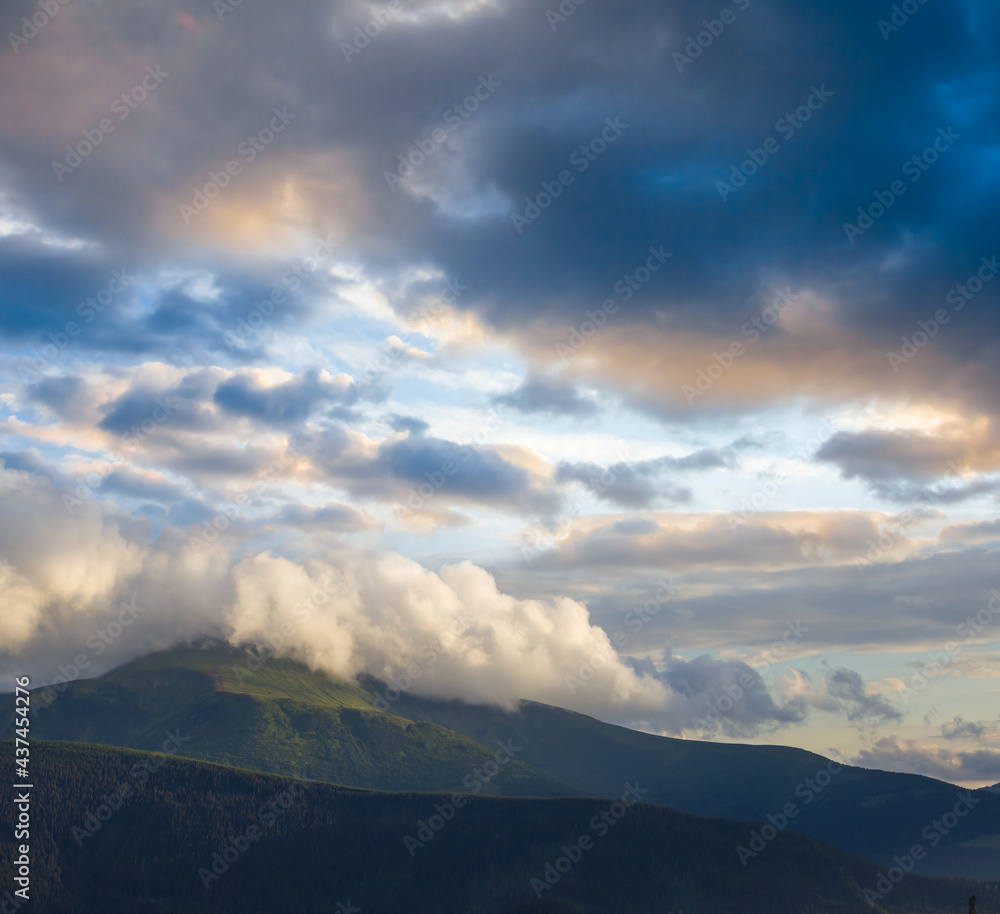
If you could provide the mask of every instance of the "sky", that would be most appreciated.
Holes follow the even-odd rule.
[[[512,706],[530,698],[670,737],[796,745],[868,767],[917,772],[972,786],[1000,782],[1000,279],[1000,10],[988,0],[872,2],[511,0],[300,1],[291,7],[254,0],[14,0],[0,11],[0,665],[39,684],[99,674],[140,655],[207,636],[261,645],[339,676],[377,675],[419,694]]]

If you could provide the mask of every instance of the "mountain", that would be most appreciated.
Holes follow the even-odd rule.
[[[908,876],[890,884],[884,869],[800,835],[781,832],[745,867],[734,850],[743,840],[747,824],[700,818],[645,804],[619,807],[597,798],[527,799],[472,797],[458,810],[447,795],[375,793],[128,750],[72,744],[35,743],[32,749],[31,910],[41,914],[140,914],[169,911],[197,914],[288,914],[305,911],[371,914],[489,912],[493,914],[652,914],[724,910],[729,914],[871,914],[864,893],[884,881],[885,898],[870,896],[886,914],[931,914],[975,893],[982,910],[995,910],[1000,902],[999,886]],[[0,830],[0,884],[11,887],[18,850],[9,825]],[[0,791],[0,823],[14,821],[14,795]],[[416,834],[428,838],[422,846],[403,842]],[[4,758],[13,758],[13,745],[0,745]]]
[[[161,749],[167,733],[181,732],[181,755],[275,773],[296,774],[352,786],[388,790],[461,790],[480,781],[482,793],[530,796],[617,796],[626,782],[638,778],[650,801],[690,813],[736,820],[773,821],[886,865],[918,844],[928,852],[916,869],[924,874],[1000,879],[1000,795],[986,791],[971,793],[930,778],[837,765],[818,755],[789,747],[750,746],[665,738],[610,725],[581,714],[526,701],[517,711],[419,698],[390,690],[376,680],[343,683],[287,660],[272,659],[251,671],[247,653],[227,646],[207,645],[164,652],[128,664],[99,679],[72,682],[50,707],[36,713],[32,731],[41,739],[84,741],[143,749]],[[513,749],[495,776],[486,779],[482,767],[499,751],[498,742]]]
[[[817,754],[789,747],[730,744],[667,738],[606,724],[581,714],[528,701],[515,713],[457,702],[434,702],[403,694],[393,705],[393,712],[411,719],[434,722],[487,743],[501,735],[524,747],[518,757],[576,790],[607,796],[628,777],[637,775],[649,789],[648,800],[695,814],[742,820],[780,819],[787,804],[796,807],[790,826],[848,851],[887,863],[917,842],[928,847],[928,856],[917,867],[924,874],[989,879],[1000,879],[1000,796],[985,790],[970,792],[928,777],[839,765]],[[935,827],[946,815],[950,819],[962,797],[969,797],[955,828]]]
[[[100,678],[70,682],[63,692],[54,692],[49,707],[36,695],[32,726],[33,738],[94,743],[157,751],[175,739],[183,756],[267,772],[298,776],[375,789],[446,791],[463,789],[463,781],[501,750],[431,723],[376,712],[370,696],[356,684],[339,682],[291,661],[272,658],[258,666],[252,653],[210,643],[155,654],[121,667]],[[493,777],[478,777],[485,794],[559,796],[576,793],[518,758],[504,757],[504,763]],[[11,736],[10,723],[0,735]]]

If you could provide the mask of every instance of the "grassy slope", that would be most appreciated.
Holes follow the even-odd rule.
[[[179,753],[189,757],[260,770],[377,789],[450,791],[461,789],[465,777],[492,757],[498,747],[490,747],[431,723],[413,721],[371,710],[370,698],[359,686],[337,682],[289,661],[271,660],[248,675],[243,652],[219,648],[166,651],[127,665],[101,678],[74,682],[35,715],[32,727],[35,738],[86,742],[160,751],[172,732],[184,738]],[[555,796],[574,792],[516,758],[484,785],[484,794]]]
[[[591,831],[589,821],[609,803],[598,799],[539,799],[475,798],[412,857],[401,840],[431,814],[438,797],[416,794],[380,794],[314,783],[272,824],[259,811],[291,786],[287,779],[197,762],[104,747],[38,743],[33,747],[33,910],[41,914],[142,914],[161,910],[194,914],[281,914],[305,911],[336,911],[339,900],[367,914],[454,912],[612,914],[723,910],[731,914],[870,914],[861,890],[877,882],[878,868],[800,835],[781,834],[747,867],[741,866],[734,851],[747,826],[644,805],[631,810],[538,904],[528,881],[561,855],[560,847]],[[1000,886],[905,878],[885,899],[888,914],[932,914],[975,891],[985,911],[1000,904]],[[257,824],[263,836],[206,890],[197,872],[251,824]],[[110,792],[131,784],[130,798],[91,836],[74,841],[74,833]],[[14,850],[9,831],[0,832],[0,882],[10,886]],[[0,791],[0,822],[12,821],[12,796]],[[143,783],[137,776],[149,762],[160,768]],[[12,746],[0,744],[4,759],[12,757]]]

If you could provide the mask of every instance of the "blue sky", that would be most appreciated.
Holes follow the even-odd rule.
[[[0,13],[0,272],[0,587],[9,610],[0,626],[3,669],[49,681],[82,653],[96,673],[147,651],[205,635],[263,642],[337,675],[397,676],[419,661],[419,648],[460,624],[411,688],[423,694],[507,704],[529,697],[671,736],[794,744],[864,764],[978,784],[1000,781],[1000,662],[998,312],[998,11],[988,2],[928,0],[907,14],[861,2],[597,3],[471,0],[265,5],[72,0],[53,15],[23,0]],[[98,657],[87,642],[133,600],[144,610]]]

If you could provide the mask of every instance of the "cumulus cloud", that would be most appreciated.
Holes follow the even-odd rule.
[[[404,675],[415,663],[423,674],[413,682],[414,693],[514,707],[522,698],[540,701],[676,734],[696,727],[695,718],[707,716],[713,731],[745,735],[803,720],[797,709],[774,704],[760,676],[745,664],[702,657],[689,662],[670,656],[663,668],[619,656],[605,631],[593,623],[585,605],[568,598],[522,599],[501,592],[489,572],[466,562],[434,572],[403,556],[330,545],[323,556],[295,561],[266,551],[242,555],[232,534],[194,545],[190,534],[171,529],[154,541],[146,527],[93,498],[68,515],[58,491],[46,479],[15,471],[0,472],[6,522],[0,528],[0,555],[5,556],[0,588],[5,604],[20,607],[0,622],[1,666],[51,680],[59,666],[85,654],[92,675],[146,652],[203,635],[226,636],[235,643],[260,642],[338,677]],[[96,653],[88,639],[133,600],[141,614],[113,645]],[[356,526],[360,518],[335,505],[285,518],[292,525]],[[733,707],[712,715],[713,701],[738,689],[741,695]]]
[[[689,662],[669,655],[662,667],[618,655],[606,633],[592,622],[585,606],[571,599],[518,599],[498,590],[493,576],[468,562],[432,572],[398,555],[344,555],[334,565],[318,561],[302,565],[267,553],[244,559],[234,570],[237,598],[227,615],[232,640],[282,644],[283,651],[337,676],[352,677],[362,673],[386,679],[402,675],[412,666],[420,671],[411,688],[417,694],[513,706],[522,698],[540,701],[671,734],[700,730],[744,737],[804,721],[804,707],[797,703],[775,704],[758,672],[743,663],[701,656]]]
[[[200,554],[190,551],[186,538],[174,533],[151,544],[149,525],[96,498],[65,503],[62,495],[46,477],[0,469],[0,501],[5,505],[0,530],[0,554],[7,570],[0,578],[0,591],[4,605],[17,610],[5,613],[0,628],[0,650],[8,673],[21,665],[39,676],[52,676],[57,662],[68,663],[79,653],[93,654],[86,641],[96,630],[115,620],[121,605],[136,599],[144,611],[120,649],[107,647],[104,668],[140,653],[174,644],[181,635],[201,629],[221,630],[223,607],[233,592],[225,570],[209,546]]]

